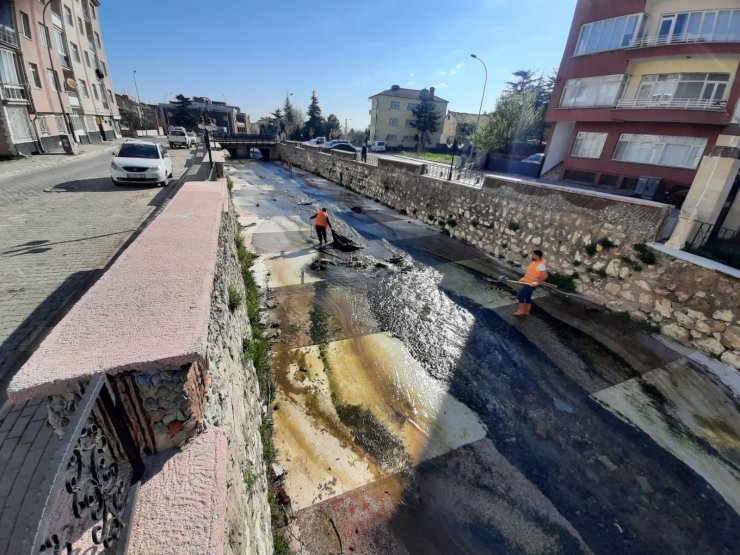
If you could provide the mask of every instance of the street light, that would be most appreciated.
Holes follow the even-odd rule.
[[[483,102],[484,102],[485,91],[487,83],[487,68],[485,63],[478,57],[474,54],[471,53],[470,56],[475,59],[479,61],[483,65],[485,73],[484,85],[481,97],[481,100],[477,120],[475,129],[475,133],[471,142],[471,146],[470,151],[471,159],[473,159],[474,145],[474,141],[478,131],[480,120]]]
[[[345,118],[345,139],[349,140],[348,131],[348,126],[347,122],[353,120],[350,118]]]

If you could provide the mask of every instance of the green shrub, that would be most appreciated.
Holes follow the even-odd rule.
[[[228,288],[228,307],[231,312],[233,312],[239,307],[243,300],[242,296],[239,290],[234,287],[230,286]]]
[[[557,272],[553,272],[548,275],[547,282],[556,285],[560,290],[568,292],[574,292],[576,288],[575,278],[573,276],[569,276]]]
[[[456,227],[457,225],[457,221],[454,217],[450,216],[447,220],[447,225],[452,228]]]
[[[589,256],[593,256],[596,252],[596,246],[594,243],[590,243],[586,245],[585,245],[584,249]]]
[[[226,177],[227,186],[229,193],[231,193],[233,189],[233,180],[230,175]]]
[[[520,229],[520,225],[516,222],[512,221],[511,220],[508,224],[507,228],[513,231],[517,231]]]
[[[657,261],[656,257],[654,253],[646,244],[642,243],[634,244],[632,248],[636,251],[638,259],[642,262],[648,265],[654,265]]]

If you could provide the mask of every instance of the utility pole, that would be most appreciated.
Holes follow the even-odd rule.
[[[351,121],[351,118],[345,118],[345,126],[344,133],[345,139],[349,140],[348,131],[348,121]]]
[[[42,19],[43,31],[45,35],[46,45],[49,59],[54,78],[56,82],[54,83],[64,120],[67,126],[67,130],[72,136],[74,141],[77,142],[77,141],[71,119],[65,109],[60,89],[62,85],[58,77],[52,54],[51,45],[51,34],[45,20],[46,9],[47,9],[53,0],[47,0],[42,11]]]

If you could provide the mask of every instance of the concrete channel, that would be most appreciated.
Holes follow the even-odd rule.
[[[561,293],[539,293],[530,319],[514,319],[515,292],[495,280],[504,271],[493,258],[430,227],[318,177],[269,162],[236,159],[228,170],[235,182],[234,197],[249,247],[259,255],[254,272],[272,298],[268,318],[278,331],[271,359],[278,385],[272,408],[279,462],[286,470],[284,485],[293,517],[285,532],[295,553],[678,553],[731,554],[740,546],[740,427],[738,393],[725,380],[627,322]],[[309,216],[325,205],[335,229],[365,247],[358,252],[318,251]]]

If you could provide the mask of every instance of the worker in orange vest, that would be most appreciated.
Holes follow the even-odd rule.
[[[543,259],[543,254],[541,250],[534,250],[531,254],[532,261],[529,265],[524,276],[520,281],[526,283],[521,288],[517,296],[519,302],[518,309],[514,314],[516,316],[522,316],[530,314],[532,306],[532,295],[534,291],[540,284],[546,280],[548,276],[546,263]]]
[[[326,207],[322,209],[309,219],[316,219],[315,226],[316,231],[319,239],[319,247],[323,244],[328,244],[326,228],[328,227],[331,228],[331,223],[330,223]]]

